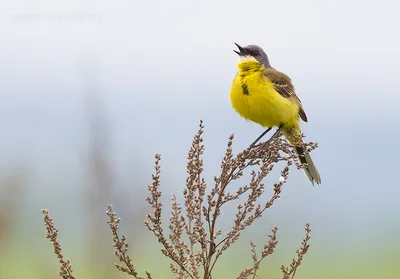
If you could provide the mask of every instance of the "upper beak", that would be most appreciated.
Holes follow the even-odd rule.
[[[236,43],[234,44],[238,47],[239,51],[234,50],[234,52],[238,54],[239,56],[243,56],[246,55],[247,52],[246,49],[245,49]]]

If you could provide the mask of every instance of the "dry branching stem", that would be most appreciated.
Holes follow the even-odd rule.
[[[55,227],[53,219],[49,216],[49,213],[47,209],[43,209],[41,210],[44,215],[44,220],[45,226],[47,231],[46,238],[50,240],[54,249],[54,252],[58,258],[60,265],[60,269],[59,276],[63,278],[64,279],[75,279],[75,278],[72,274],[72,268],[71,264],[69,260],[64,260],[60,243],[58,241],[58,229]]]
[[[124,272],[138,279],[145,279],[144,277],[140,277],[136,271],[133,265],[130,257],[128,254],[128,249],[129,245],[126,239],[125,235],[119,236],[118,232],[120,220],[116,215],[116,213],[112,211],[112,205],[108,205],[108,209],[106,213],[109,218],[110,219],[106,221],[109,226],[112,234],[113,240],[113,245],[115,249],[114,254],[118,258],[120,262],[125,264],[125,267],[118,263],[114,263],[115,267],[120,271]],[[146,272],[148,279],[152,278],[150,273]]]
[[[232,145],[234,136],[229,136],[228,145],[221,166],[221,175],[214,177],[214,185],[211,189],[209,194],[206,194],[207,185],[205,180],[202,176],[203,168],[202,154],[204,153],[204,148],[202,135],[204,127],[200,121],[199,130],[195,136],[188,155],[187,171],[188,175],[184,192],[184,209],[174,196],[172,200],[172,212],[168,226],[170,233],[168,239],[164,234],[161,221],[162,210],[160,184],[160,155],[156,154],[155,173],[153,177],[153,182],[149,187],[150,196],[146,198],[153,209],[153,213],[148,215],[145,224],[163,246],[162,253],[173,261],[170,266],[176,278],[201,278],[199,269],[202,265],[202,278],[207,279],[212,278],[212,272],[220,255],[239,239],[241,232],[251,226],[255,220],[261,218],[264,212],[273,205],[276,200],[280,198],[283,184],[288,180],[289,168],[294,162],[298,168],[303,167],[296,161],[297,157],[289,143],[278,136],[271,138],[267,142],[245,150],[237,155],[233,155]],[[251,244],[254,263],[253,267],[242,272],[238,278],[256,277],[261,261],[272,254],[277,244],[276,235],[278,228],[274,227],[269,237],[269,242],[265,244],[260,256],[256,255],[255,244]],[[231,230],[224,234],[217,227],[217,221],[224,205],[235,200],[239,200],[246,193],[248,198],[238,206],[235,220]],[[286,165],[282,168],[280,181],[274,184],[272,196],[265,202],[257,202],[266,190],[262,181],[273,169],[277,162],[285,162]],[[246,169],[255,167],[259,169],[251,171],[251,178],[249,184],[243,186],[232,193],[226,191],[228,185],[233,181],[242,177]],[[308,152],[316,148],[316,143],[307,144]],[[301,260],[295,263],[295,270],[301,262]]]
[[[145,225],[154,235],[162,246],[161,251],[163,255],[171,259],[170,268],[176,279],[210,279],[219,257],[238,240],[242,232],[247,229],[269,209],[280,196],[284,185],[288,179],[290,167],[294,164],[299,168],[303,167],[297,160],[297,156],[292,146],[277,133],[266,142],[246,149],[234,157],[232,147],[234,136],[229,137],[226,151],[221,164],[221,174],[214,177],[214,184],[207,194],[207,183],[203,176],[203,163],[202,156],[204,152],[203,136],[204,126],[200,121],[199,129],[195,136],[188,154],[186,187],[183,192],[184,202],[182,206],[174,195],[172,199],[172,211],[168,223],[169,234],[164,233],[162,219],[163,207],[160,188],[161,156],[156,153],[155,160],[155,172],[152,176],[152,182],[148,187],[149,195],[146,199],[152,209],[152,213],[148,214]],[[109,218],[107,222],[112,233],[114,252],[120,263],[114,263],[117,269],[132,276],[137,279],[152,279],[151,273],[146,272],[146,277],[139,276],[128,254],[128,243],[125,236],[118,233],[120,221],[110,204],[106,213]],[[244,270],[236,277],[237,279],[258,278],[257,273],[263,260],[273,254],[278,243],[277,236],[278,227],[274,227],[270,232],[268,241],[258,253],[254,242],[250,243],[253,262],[252,266]],[[60,260],[61,266],[60,275],[64,278],[72,278],[72,270],[69,261],[64,261],[61,254],[61,249],[57,241],[57,231],[54,227],[53,222],[48,215],[47,210],[43,210],[49,238],[53,244],[56,253]],[[310,230],[310,225],[306,224],[306,234],[301,246],[297,251],[297,258],[293,260],[289,267],[281,266],[283,275],[282,279],[288,279],[294,276],[309,248]],[[224,233],[218,228],[222,207],[234,201],[239,201],[235,217],[231,229]],[[272,191],[266,189],[263,181],[280,161],[284,163],[279,181],[273,185]],[[247,169],[250,169],[250,181],[232,192],[227,192],[233,187],[228,187],[232,182],[241,178]],[[313,142],[305,144],[306,152],[310,152],[318,146]],[[270,198],[265,199],[261,198],[266,191],[270,194]]]
[[[301,264],[305,254],[308,252],[309,246],[310,246],[308,242],[310,239],[310,234],[311,230],[310,225],[311,224],[307,223],[305,229],[305,237],[302,241],[301,246],[300,248],[296,250],[297,258],[298,259],[293,259],[291,265],[290,263],[290,267],[286,267],[283,265],[281,266],[281,270],[283,274],[282,279],[289,279],[292,274],[292,278],[293,278],[297,270],[297,269]]]

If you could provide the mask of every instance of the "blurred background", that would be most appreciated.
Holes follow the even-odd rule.
[[[395,0],[369,1],[354,0],[322,1],[313,0],[295,1],[108,1],[17,1],[2,2],[0,15],[0,278],[57,278],[58,262],[46,237],[40,208],[48,208],[58,228],[65,257],[70,258],[77,278],[127,278],[113,268],[113,249],[105,213],[109,202],[122,218],[121,231],[128,235],[133,259],[139,271],[149,270],[158,278],[170,278],[168,263],[159,252],[159,245],[142,224],[148,209],[145,199],[153,170],[154,153],[162,153],[162,187],[164,203],[168,205],[170,198],[175,192],[180,200],[186,177],[186,156],[200,119],[205,122],[205,176],[209,183],[218,172],[228,136],[235,132],[234,152],[239,152],[255,139],[264,129],[240,118],[230,107],[229,90],[236,71],[237,56],[233,51],[235,42],[242,45],[259,44],[268,53],[272,66],[291,76],[310,122],[301,124],[308,140],[317,141],[320,147],[312,154],[322,176],[322,185],[313,188],[302,172],[293,169],[281,197],[261,221],[257,222],[222,259],[216,271],[220,278],[233,278],[251,262],[249,241],[253,240],[261,247],[273,225],[278,225],[279,244],[275,254],[262,265],[261,278],[279,278],[281,264],[289,264],[303,237],[305,223],[310,221],[312,229],[311,248],[295,278],[400,278],[399,256],[400,242],[400,190],[398,168],[400,125],[398,78],[400,59],[400,41],[398,35],[400,2]],[[230,228],[234,207],[226,210],[221,227]],[[268,186],[279,178],[278,172],[265,179]]]

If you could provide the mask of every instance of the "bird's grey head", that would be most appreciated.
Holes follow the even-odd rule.
[[[269,60],[267,55],[262,48],[256,45],[250,45],[243,47],[236,43],[234,44],[238,47],[239,51],[234,50],[234,52],[238,54],[241,57],[252,57],[262,64],[266,67],[270,67],[270,65]]]

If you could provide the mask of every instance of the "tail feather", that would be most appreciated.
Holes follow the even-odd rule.
[[[309,154],[305,154],[305,148],[301,146],[294,146],[294,148],[298,156],[300,162],[303,166],[303,169],[306,175],[314,186],[314,182],[320,185],[321,181],[320,175],[310,155]],[[299,129],[293,128],[291,129],[284,129],[282,132],[285,136],[292,144],[296,142],[302,142]]]
[[[295,149],[298,156],[299,160],[303,166],[304,171],[306,175],[313,185],[315,181],[318,185],[319,184],[321,183],[321,179],[318,171],[310,155],[308,154],[304,154],[304,148],[302,147],[298,147],[298,145]]]

